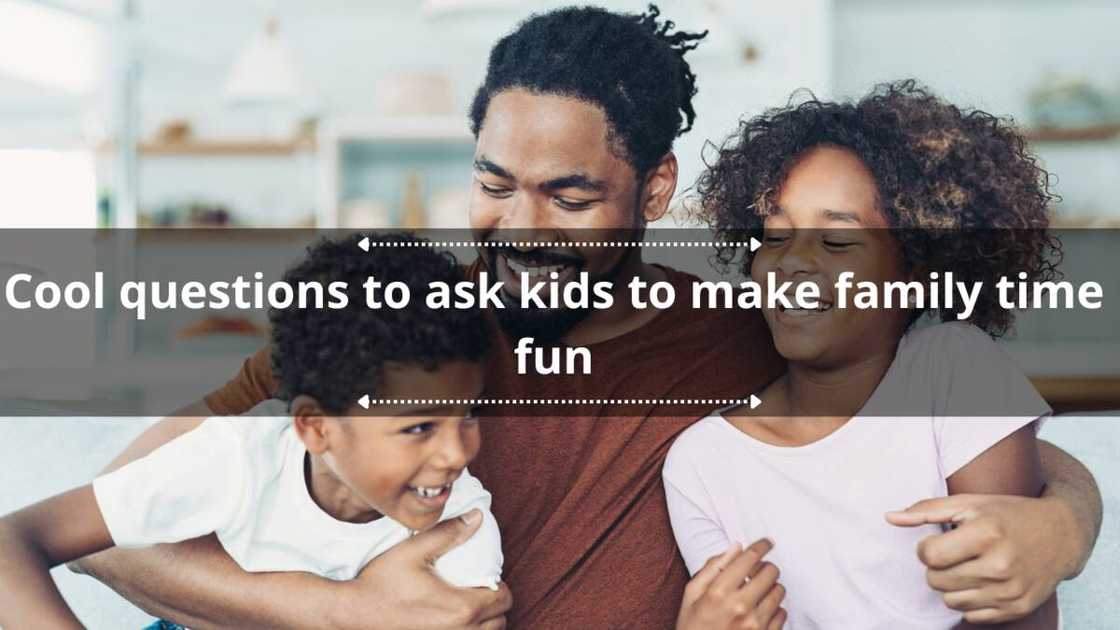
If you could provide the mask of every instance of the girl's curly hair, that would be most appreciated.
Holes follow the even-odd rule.
[[[1039,165],[1010,121],[979,110],[967,110],[943,101],[912,80],[880,84],[858,102],[829,102],[810,97],[741,122],[738,130],[721,145],[696,184],[698,201],[693,214],[713,227],[720,242],[741,243],[761,234],[764,217],[771,213],[784,178],[808,150],[821,146],[838,146],[854,152],[870,170],[877,184],[880,209],[898,242],[904,272],[951,271],[958,281],[985,283],[970,321],[995,337],[1010,330],[1015,314],[999,305],[995,282],[1003,275],[1016,282],[1024,271],[1028,282],[1054,280],[1061,257],[1060,242],[1049,233],[1049,204],[1057,198],[1049,192],[1049,176]],[[724,244],[715,257],[724,268],[738,260],[749,275],[752,254]],[[939,314],[942,321],[955,320],[957,309],[942,309]]]

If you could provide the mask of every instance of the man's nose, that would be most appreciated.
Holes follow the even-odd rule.
[[[499,232],[500,240],[514,242],[540,243],[558,240],[558,231],[551,223],[546,203],[524,196],[517,201],[499,224]],[[529,246],[524,249],[533,249]]]

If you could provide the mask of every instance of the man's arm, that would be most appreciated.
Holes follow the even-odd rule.
[[[1081,573],[1091,556],[1102,526],[1103,514],[1103,504],[1100,490],[1093,475],[1080,461],[1050,442],[1039,440],[1039,448],[1044,474],[1049,482],[1042,498],[1051,500],[1057,510],[1066,511],[1065,518],[1068,528],[1063,535],[1057,535],[1050,543],[1056,546],[1063,542],[1067,543],[1067,548],[1063,554],[1066,560],[1063,579],[1072,579]]]
[[[982,619],[989,623],[1009,621],[1037,608],[1053,594],[1059,581],[1077,576],[1091,554],[1100,527],[1102,510],[1099,491],[1091,474],[1076,459],[1049,443],[1039,440],[1038,447],[1046,488],[1041,498],[985,494],[965,494],[921,501],[901,512],[889,514],[887,519],[894,525],[912,526],[930,523],[954,523],[964,516],[971,519],[958,526],[952,539],[945,535],[932,538],[924,549],[923,557],[931,584],[943,592],[979,591],[976,602],[989,610]]]
[[[5,585],[0,591],[0,625],[11,630],[22,628],[81,628],[81,624],[63,599],[49,573],[51,568],[64,561],[110,547],[113,542],[95,499],[92,487],[88,485],[50,498],[0,519],[0,583]]]
[[[315,615],[326,612],[317,606],[328,594],[310,597],[299,606],[291,606],[291,598],[300,591],[310,594],[331,585],[308,574],[268,574],[271,584],[259,584],[230,558],[212,534],[195,540],[137,549],[112,548],[71,563],[71,569],[97,578],[146,612],[195,628],[254,625],[283,625],[277,622],[285,618],[287,627],[316,627],[324,617]],[[148,428],[129,445],[101,473],[110,472],[147,455],[157,448],[198,427],[210,413],[206,403],[199,401]],[[236,600],[228,595],[248,592],[244,589],[259,589],[260,599],[247,597]],[[239,610],[238,603],[251,603],[257,608],[247,606]],[[263,599],[270,595],[278,595],[273,602]]]
[[[238,567],[212,535],[180,543],[139,549],[113,549],[79,560],[71,569],[92,575],[147,612],[196,629],[260,627],[289,628],[364,628],[499,628],[504,626],[504,614],[511,604],[510,592],[504,586],[497,592],[481,589],[453,589],[432,572],[433,559],[470,536],[478,524],[468,526],[456,518],[400,544],[370,563],[355,581],[335,582],[305,573],[248,573]],[[113,470],[143,456],[201,424],[204,415],[241,413],[271,395],[268,348],[246,360],[239,375],[222,389],[150,427],[122,452],[104,472]]]
[[[1035,427],[1033,423],[1020,428],[987,449],[947,479],[949,495],[983,494],[1014,495],[1024,497],[1037,497],[1042,494],[1045,484],[1037,443]],[[1012,593],[1013,585],[1006,581],[962,591],[942,591],[945,603],[950,607],[963,612],[965,621],[957,626],[958,630],[977,627],[974,623],[990,623],[995,612],[984,600]],[[951,544],[963,550],[976,539],[963,529],[975,518],[967,514],[957,515],[954,523],[958,528],[941,535],[928,538],[919,545],[918,552],[924,563],[932,569],[927,576],[932,587],[939,588],[938,576],[934,574],[934,569],[949,568],[938,566],[938,557],[927,550],[931,543]],[[1056,596],[1052,591],[1041,606],[1027,610],[1000,627],[1027,630],[1051,630],[1057,627],[1058,606]],[[962,540],[952,540],[960,535]]]

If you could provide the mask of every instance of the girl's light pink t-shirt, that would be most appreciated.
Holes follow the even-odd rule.
[[[1025,425],[1047,416],[1051,411],[1019,369],[986,334],[964,323],[934,325],[905,336],[885,377],[860,413],[829,436],[803,447],[781,447],[761,442],[743,433],[717,413],[688,428],[674,444],[662,469],[674,535],[691,574],[697,572],[710,557],[723,552],[733,542],[747,544],[767,536],[776,543],[767,558],[778,566],[786,590],[787,630],[852,628],[892,630],[950,628],[961,619],[926,583],[925,568],[915,555],[919,540],[941,531],[938,525],[902,529],[886,523],[884,514],[920,500],[947,495],[946,479],[993,445]]]

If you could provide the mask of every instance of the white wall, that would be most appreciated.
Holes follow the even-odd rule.
[[[962,105],[972,105],[1000,115],[1008,115],[1025,125],[1031,124],[1027,95],[1049,73],[1086,79],[1116,97],[1120,91],[1120,47],[1116,43],[1120,25],[1120,3],[1095,0],[946,0],[937,2],[869,0],[837,0],[835,12],[833,72],[836,94],[857,97],[879,81],[915,76],[938,93]],[[1047,168],[1058,175],[1057,192],[1065,198],[1063,211],[1120,216],[1120,147],[1109,143],[1094,145],[1044,145],[1037,148]]]
[[[448,112],[466,119],[466,107],[483,75],[490,46],[531,12],[567,3],[548,0],[524,3],[521,9],[423,16],[419,2],[331,0],[320,2],[278,1],[281,36],[288,42],[308,95],[305,112],[333,116],[375,116],[380,81],[401,72],[441,72],[450,77],[454,100]],[[682,188],[692,184],[701,169],[700,153],[705,141],[722,139],[734,129],[740,116],[786,100],[792,90],[805,86],[822,93],[829,87],[830,0],[806,0],[795,3],[719,1],[716,12],[697,0],[661,0],[663,15],[687,30],[711,29],[709,40],[688,56],[699,76],[698,119],[694,130],[678,142]],[[263,25],[267,3],[233,3],[204,0],[186,3],[144,0],[137,5],[142,27],[138,33],[142,71],[140,97],[141,135],[148,138],[169,119],[188,118],[200,136],[251,136],[274,132],[275,124],[255,112],[228,108],[221,93],[233,57]],[[6,126],[20,130],[24,143],[50,135],[51,143],[80,134],[82,117],[112,120],[103,103],[111,102],[111,86],[106,75],[99,94],[91,95],[72,117],[43,113],[21,89],[22,117],[4,116],[5,83],[0,80],[0,138]],[[150,205],[159,193],[174,197],[164,166],[142,170],[144,204]],[[237,176],[248,197],[257,198],[270,176],[249,171]],[[182,181],[212,181],[205,168],[176,160]],[[600,4],[624,11],[644,11],[646,0],[609,0]],[[63,102],[61,95],[43,91],[36,102],[57,107]],[[748,42],[759,51],[757,62],[741,62],[741,50]],[[11,104],[15,88],[6,92]]]

